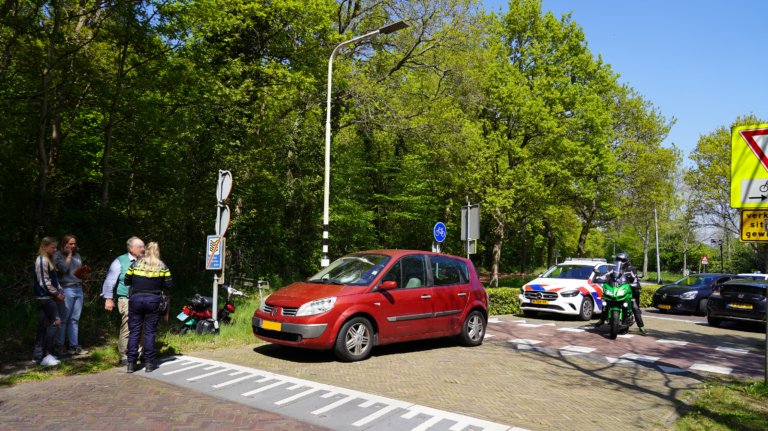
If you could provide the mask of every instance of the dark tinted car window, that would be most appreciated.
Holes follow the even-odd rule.
[[[402,288],[401,269],[401,261],[399,261],[394,264],[381,280],[381,282],[388,281],[395,281],[397,284],[397,288]]]
[[[459,268],[464,278],[463,277],[464,282],[468,283],[470,279],[469,276],[469,272],[467,263],[463,261],[459,260],[455,260],[455,261]]]
[[[453,259],[447,257],[431,255],[430,258],[430,264],[432,272],[434,286],[443,286],[460,284],[461,280],[459,274],[458,269]]]
[[[710,284],[714,281],[715,277],[707,276],[691,275],[678,280],[673,283],[673,284],[685,286],[706,286]]]
[[[403,283],[405,284],[405,288],[417,288],[427,286],[426,277],[426,269],[424,255],[413,255],[411,256],[407,256],[401,259],[402,265]]]
[[[766,290],[763,286],[741,285],[724,285],[721,290],[721,294],[736,293],[748,294],[765,296]]]

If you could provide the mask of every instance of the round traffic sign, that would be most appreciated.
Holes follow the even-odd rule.
[[[222,203],[226,201],[229,196],[231,192],[232,186],[232,175],[230,171],[223,171],[219,171],[220,174],[217,186],[217,200]]]
[[[230,211],[228,205],[223,205],[218,207],[217,211],[216,224],[216,235],[220,236],[224,236],[226,234],[230,220]]]
[[[434,227],[433,229],[433,233],[434,237],[437,242],[443,242],[446,238],[447,234],[447,230],[445,225],[441,222],[437,222]]]

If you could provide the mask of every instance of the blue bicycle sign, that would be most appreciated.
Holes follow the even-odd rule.
[[[437,242],[443,242],[446,238],[447,234],[447,230],[445,225],[441,222],[437,222],[434,227],[433,229],[433,233],[434,237]]]

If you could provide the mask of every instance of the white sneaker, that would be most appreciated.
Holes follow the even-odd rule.
[[[43,359],[40,364],[43,366],[52,366],[59,365],[60,361],[58,360],[53,356],[49,354],[49,355],[44,358]]]

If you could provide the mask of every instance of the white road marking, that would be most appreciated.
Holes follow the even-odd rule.
[[[276,402],[273,404],[280,405],[285,404],[305,396],[311,394],[320,390],[319,388],[312,388],[292,396]]]
[[[246,392],[240,395],[247,397],[286,384],[308,388],[304,392],[294,395],[290,398],[278,401],[278,403],[286,403],[318,391],[328,391],[319,398],[330,398],[337,395],[346,396],[311,413],[318,415],[358,399],[367,400],[359,406],[368,407],[378,404],[382,407],[364,418],[351,425],[358,427],[362,427],[397,409],[407,410],[406,415],[413,417],[421,413],[433,417],[437,421],[444,419],[457,423],[450,427],[450,431],[459,431],[467,427],[489,431],[528,431],[516,427],[512,427],[450,412],[443,411],[398,400],[315,382],[222,362],[182,356],[173,358],[180,361],[186,361],[208,367],[215,366],[234,371],[242,371],[249,374],[236,380],[261,377],[257,382],[275,379],[275,382],[254,390]],[[213,387],[218,387],[237,382],[229,381]],[[428,429],[422,422],[420,429]],[[520,344],[526,349],[532,346]],[[153,375],[149,378],[159,378],[159,375]],[[358,408],[351,406],[347,408]]]
[[[689,369],[702,371],[721,374],[729,374],[732,372],[732,368],[722,367],[705,364],[699,364],[697,363],[692,365]]]
[[[727,358],[723,357],[713,356],[709,355],[705,355],[705,357],[707,357],[716,359],[727,360]]]
[[[484,338],[488,338],[493,337],[496,335],[488,334],[486,333],[484,336]]]
[[[220,388],[226,386],[245,380],[258,376],[256,375],[247,375],[249,376],[245,376],[222,383],[211,386],[214,388]]]
[[[658,367],[664,372],[667,373],[684,373],[688,371],[686,370],[672,367],[668,367],[659,365]]]
[[[287,388],[287,390],[295,390],[304,386],[304,385],[300,383],[293,386]]]
[[[558,330],[558,331],[575,332],[585,332],[585,330],[584,329],[572,328],[568,327],[564,327],[559,329]]]
[[[750,350],[725,347],[720,347],[720,346],[716,348],[716,350],[734,353],[746,354],[750,352],[748,351]]]
[[[620,358],[624,359],[628,359],[652,363],[657,361],[661,358],[631,353],[628,353],[623,355]]]
[[[362,419],[361,419],[356,422],[351,425],[353,426],[360,427],[367,424],[384,415],[389,413],[398,408],[398,407],[390,405],[379,410]]]
[[[535,324],[522,323],[517,326],[523,327],[527,327],[536,328],[546,326],[557,326],[553,323]]]
[[[164,375],[170,375],[186,371],[192,369],[200,367],[206,364],[197,364],[195,365],[194,365],[176,370],[164,373]]]
[[[247,397],[273,388],[281,385],[286,383],[288,382],[281,381],[263,387],[252,391],[246,392],[240,395]]]
[[[232,370],[224,368],[220,370],[194,377],[188,378],[187,381],[191,381],[200,379],[208,377],[213,375]]]
[[[310,414],[319,415],[349,402],[355,399],[357,397],[350,395],[333,403],[312,412]]]
[[[433,417],[412,429],[411,431],[425,431],[443,419],[440,417],[433,416]]]
[[[487,322],[488,323],[501,323],[504,321],[502,321],[497,318],[489,318]]]
[[[677,319],[673,318],[656,316],[650,315],[647,313],[643,313],[643,317],[645,318],[645,317],[664,320],[669,320],[683,322],[698,324],[703,325],[708,325],[708,323],[704,322],[700,322],[691,320],[683,319]]]
[[[264,377],[253,382],[256,383],[261,383],[272,379],[272,377],[266,376],[268,377]]]
[[[534,350],[535,348],[536,347],[526,344],[517,344],[517,349],[520,350]]]
[[[218,366],[217,366],[213,365],[215,366],[212,366],[208,367],[202,369],[206,371],[208,370],[215,369],[213,368],[218,368]]]
[[[662,343],[678,345],[684,346],[690,343],[681,341],[664,339],[659,339],[655,342],[660,343]]]
[[[569,346],[562,347],[560,350],[572,351],[574,352],[585,353],[589,353],[594,351],[598,349],[580,346],[567,345]]]
[[[554,335],[552,334],[538,333],[538,335],[546,336],[550,337],[554,337]]]
[[[510,344],[511,343],[534,345],[543,342],[541,341],[536,340],[520,339],[515,339],[513,340],[509,340]]]
[[[239,372],[234,372],[236,373],[229,374],[229,376],[233,376],[240,375],[245,373],[245,371],[237,371]]]
[[[632,334],[620,334],[616,336],[618,337],[616,338],[631,338],[635,336]],[[605,337],[610,337],[610,334],[606,333],[602,335]]]
[[[622,359],[610,357],[605,357],[608,362],[613,364],[628,365],[644,369],[651,369],[649,368],[641,365],[635,362],[625,359]]]

